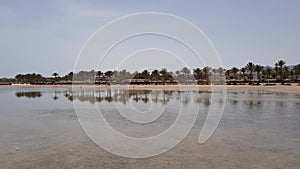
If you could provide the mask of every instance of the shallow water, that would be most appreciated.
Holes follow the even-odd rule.
[[[192,92],[183,92],[164,90],[114,90],[98,89],[94,91],[90,89],[79,89],[73,90],[65,88],[0,88],[0,160],[1,168],[150,168],[260,168],[300,168],[300,95],[294,94],[268,92],[260,90],[228,90],[223,117],[216,131],[210,139],[203,144],[198,144],[198,137],[211,104],[211,93],[206,91]],[[170,127],[177,117],[180,108],[184,111],[190,111],[199,106],[198,118],[193,128],[184,140],[174,148],[164,154],[144,159],[133,159],[116,156],[100,148],[87,136],[81,127],[74,109],[74,102],[87,108],[97,105],[109,123],[117,130],[126,135],[134,137],[148,137],[157,135]],[[154,121],[148,124],[135,124],[126,119],[120,112],[130,113],[132,106],[136,112],[153,114]],[[162,114],[155,115],[156,112],[162,112]]]

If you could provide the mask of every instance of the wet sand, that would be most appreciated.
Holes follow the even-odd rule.
[[[71,139],[66,140],[62,137],[56,136],[47,141],[38,137],[33,139],[42,140],[40,144],[36,145],[32,143],[27,143],[21,146],[20,150],[11,150],[9,154],[1,157],[1,169],[12,168],[21,169],[25,168],[32,169],[36,168],[43,169],[67,169],[71,168],[82,169],[151,169],[180,169],[184,168],[189,169],[242,169],[266,169],[270,168],[285,169],[296,169],[300,166],[299,159],[295,155],[299,149],[295,150],[297,144],[282,148],[280,142],[287,142],[289,139],[272,140],[272,134],[266,135],[249,130],[247,133],[245,130],[238,131],[238,129],[229,133],[223,130],[218,130],[210,140],[204,144],[197,143],[198,130],[191,133],[181,143],[171,150],[161,155],[144,159],[133,159],[120,157],[107,152],[96,145],[82,132],[70,132],[75,129],[69,129],[70,133],[66,133]],[[77,131],[81,130],[79,125],[72,125]],[[240,133],[241,131],[245,133],[242,136]],[[273,144],[268,146],[268,142]],[[237,133],[234,137],[233,133]],[[253,145],[255,141],[256,146]]]

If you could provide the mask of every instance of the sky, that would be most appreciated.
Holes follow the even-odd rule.
[[[180,1],[176,0],[126,1],[104,1],[100,0],[90,1],[63,0],[59,1],[21,0],[0,0],[0,77],[13,77],[19,73],[40,73],[45,76],[50,76],[54,71],[62,75],[74,70],[75,63],[81,49],[91,35],[104,25],[123,16],[139,12],[158,12],[167,13],[181,17],[196,25],[209,39],[217,50],[223,66],[226,68],[243,66],[250,61],[264,65],[272,65],[280,59],[284,59],[288,65],[300,64],[300,1],[294,0],[227,0],[205,1],[198,0],[192,1],[184,0]],[[122,55],[122,48],[128,48],[136,42],[146,42],[140,47],[153,47],[153,44],[161,44],[163,48],[167,48],[166,43],[170,46],[179,44],[170,43],[165,40],[159,40],[155,37],[146,37],[141,40],[136,39],[127,44],[123,44],[119,52],[115,51],[115,55]],[[138,58],[146,58],[161,53],[161,57],[169,58],[171,54],[162,50],[136,52],[141,56],[132,56]],[[114,69],[122,59],[118,58],[109,60],[109,55],[103,70]],[[140,65],[144,63],[145,59],[132,59],[133,65]],[[167,60],[162,62],[167,64],[158,66],[173,67]],[[192,62],[187,53],[183,60]],[[142,67],[131,67],[141,69],[147,67],[147,64]],[[149,61],[159,59],[152,57]]]

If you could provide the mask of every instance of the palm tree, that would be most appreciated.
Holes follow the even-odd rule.
[[[239,69],[235,67],[234,67],[230,70],[233,74],[235,79],[237,79],[236,75],[239,71]]]
[[[156,81],[160,79],[160,75],[158,69],[157,71],[156,69],[152,71],[150,77],[152,81]]]
[[[288,67],[286,66],[284,66],[283,71],[283,75],[284,79],[289,77],[290,73],[290,71]]]
[[[160,71],[159,72],[163,85],[165,85],[165,82],[168,78],[168,73],[166,69],[164,68]]]
[[[97,75],[97,71],[96,73],[95,70],[90,70],[92,71],[87,72],[88,76],[88,80],[91,82],[95,82],[95,79]]]
[[[56,72],[55,72],[51,75],[54,76],[54,81],[53,79],[52,83],[56,83],[54,82],[57,81],[57,77],[60,75]]]
[[[201,77],[202,79],[203,74],[200,68],[195,68],[197,69],[193,69],[193,73],[194,77],[197,81],[198,85],[200,82]]]
[[[295,66],[294,65],[293,70],[294,74],[296,78],[299,78],[300,74],[300,64],[299,64]]]
[[[99,81],[100,81],[103,74],[103,72],[101,71],[97,71],[96,75],[97,75]]]
[[[283,77],[283,66],[284,66],[286,62],[282,60],[279,60],[277,63],[277,64],[279,67],[279,73],[281,81],[281,84],[284,84]],[[276,67],[276,64],[275,65]]]
[[[279,75],[278,70],[278,63],[275,63],[275,69],[274,67],[275,71],[275,77],[277,80],[278,73]]]
[[[249,84],[252,84],[253,74],[254,68],[254,64],[252,62],[248,62],[247,66],[246,64],[246,68],[250,73],[249,77],[250,81]]]
[[[254,68],[257,74],[258,82],[262,81],[261,80],[261,76],[260,73],[262,72],[263,68],[263,66],[262,66],[258,64],[257,66],[256,64]]]
[[[19,74],[15,76],[15,80],[16,79],[18,83],[21,82],[25,81],[23,80],[24,76],[25,75]]]
[[[244,68],[243,66],[240,70],[240,71],[242,74],[243,80],[246,80],[244,78],[246,70],[245,66]]]
[[[185,67],[181,69],[181,71],[184,75],[186,79],[186,84],[187,84],[189,80],[189,76],[191,72],[187,67]]]
[[[150,73],[146,70],[145,70],[141,73],[141,77],[145,79],[149,79],[150,77]]]
[[[225,71],[225,75],[229,77],[231,73],[231,71],[232,70],[228,69]]]
[[[212,68],[211,71],[213,73],[213,77],[212,75],[214,82],[216,80],[216,76],[217,70],[216,68]]]
[[[56,72],[55,72],[51,75],[55,77],[53,78],[56,78],[60,75]]]
[[[73,79],[74,72],[73,74],[73,72],[69,72],[66,76],[65,74],[65,80],[67,80],[72,81]]]
[[[217,70],[218,75],[219,73],[218,79],[219,77],[219,84],[224,84],[222,83],[226,81],[226,77],[224,76],[226,69],[224,69],[221,67],[220,66]]]
[[[107,82],[106,80],[107,85],[108,83],[108,81],[110,85],[112,81],[112,77],[114,73],[113,71],[107,71],[104,73],[106,77]]]
[[[210,82],[209,78],[210,80],[209,73],[211,69],[211,68],[207,66],[202,69],[203,74],[203,78],[207,81],[207,85],[210,83],[209,80]]]
[[[262,74],[263,74],[265,79],[268,78],[266,79],[270,79],[272,74],[272,68],[268,67],[265,69],[263,69]]]

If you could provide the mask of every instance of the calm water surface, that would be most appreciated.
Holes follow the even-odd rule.
[[[142,168],[246,168],[300,168],[300,94],[275,93],[258,90],[235,90],[227,91],[227,97],[225,109],[220,125],[212,137],[204,144],[198,144],[198,138],[211,103],[210,97],[211,93],[206,91],[188,92],[183,92],[164,90],[132,90],[82,89],[73,90],[65,88],[0,88],[0,168]],[[179,106],[182,105],[184,111],[189,111],[196,106],[200,106],[197,121],[189,134],[180,144],[171,150],[161,155],[145,159],[130,159],[117,156],[105,151],[92,142],[80,127],[74,108],[73,101],[86,107],[98,105],[107,121],[117,130],[126,135],[136,137],[144,137],[155,136],[170,127],[178,115]],[[155,121],[148,124],[135,124],[123,117],[117,110],[128,111],[133,107],[138,112],[154,113],[158,111],[163,111],[162,115],[157,117]]]

